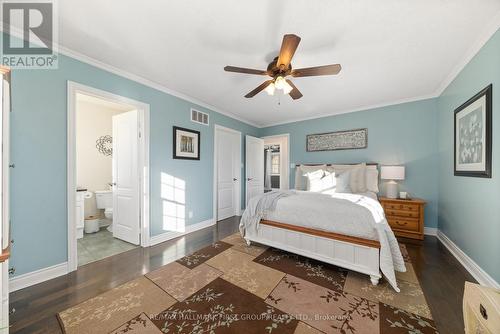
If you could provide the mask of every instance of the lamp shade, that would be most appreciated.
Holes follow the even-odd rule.
[[[390,180],[404,180],[405,178],[405,167],[403,166],[382,166],[381,169],[381,179]]]

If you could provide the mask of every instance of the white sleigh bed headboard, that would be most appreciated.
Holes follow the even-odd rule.
[[[308,163],[304,164],[295,164],[295,183],[294,188],[298,190],[306,190],[307,185],[307,181],[303,174],[304,174],[304,171],[313,172],[320,169],[324,169],[331,168],[335,169],[335,167],[342,168],[358,165],[360,163],[350,163],[328,164],[311,164]],[[377,186],[378,184],[378,163],[369,162],[371,163],[366,163],[366,167],[368,171],[373,171],[377,180]]]

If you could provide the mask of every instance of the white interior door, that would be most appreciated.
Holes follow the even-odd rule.
[[[264,192],[264,140],[262,139],[250,136],[246,136],[246,203],[248,204],[249,199]]]
[[[140,239],[140,208],[138,158],[138,140],[139,136],[138,125],[138,111],[135,110],[113,116],[113,214],[113,236],[133,244],[139,245]]]
[[[222,220],[238,214],[240,205],[239,201],[240,163],[240,134],[235,132],[229,131],[222,129],[217,129],[217,216],[217,221]]]
[[[0,98],[0,137],[1,141],[0,176],[1,181],[0,188],[0,252],[2,252],[10,246],[10,234],[9,230],[10,226],[9,201],[9,167],[10,159],[9,152],[10,140],[9,142],[10,135],[9,131],[10,125],[10,73],[6,73],[5,68],[0,68]],[[9,276],[8,271],[9,265],[9,261],[7,258],[4,262],[0,263],[0,334],[8,334],[9,330]]]

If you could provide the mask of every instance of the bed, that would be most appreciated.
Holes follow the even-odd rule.
[[[377,285],[383,274],[395,290],[399,292],[394,271],[405,271],[405,265],[396,240],[388,224],[375,192],[351,193],[313,192],[300,189],[296,190],[269,193],[250,200],[249,205],[243,215],[240,228],[248,244],[255,242],[298,254],[368,275],[373,285]],[[349,169],[351,165],[333,165],[297,165],[297,171],[305,166],[311,169],[316,168],[334,170]],[[378,192],[378,171],[377,164],[366,164],[366,170],[375,171]],[[296,185],[301,183],[299,172],[296,172]]]

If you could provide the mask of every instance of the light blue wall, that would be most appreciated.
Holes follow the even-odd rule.
[[[461,72],[442,94],[438,100],[439,154],[439,228],[468,255],[496,280],[500,282],[500,159],[499,152],[500,144],[500,31],[497,31],[489,41]],[[454,148],[454,110],[490,83],[493,83],[493,109],[492,178],[488,179],[454,176],[453,152]]]
[[[428,203],[425,210],[425,225],[429,227],[437,227],[437,201],[438,197],[437,178],[437,152],[436,103],[435,99],[425,100],[369,110],[327,117],[275,126],[262,129],[262,136],[290,133],[290,163],[334,163],[377,162],[381,164],[404,164],[406,168],[406,179],[401,184],[401,190],[407,190],[411,195],[425,199]],[[368,149],[318,152],[306,152],[306,135],[310,134],[353,129],[358,128],[368,128]],[[293,187],[295,170],[290,170],[290,183]]]
[[[500,128],[500,34],[498,31],[439,98],[259,129],[172,96],[61,55],[58,70],[14,71],[12,78],[13,91],[12,95],[11,160],[17,166],[11,170],[12,234],[14,241],[11,263],[16,269],[17,275],[67,261],[66,184],[66,83],[70,80],[148,103],[151,107],[151,235],[157,235],[164,232],[162,225],[161,172],[186,180],[186,224],[192,224],[212,218],[213,132],[215,123],[256,136],[290,133],[291,163],[332,163],[372,161],[382,164],[405,164],[407,176],[400,188],[428,201],[426,209],[426,227],[438,227],[496,280],[500,282],[500,243],[497,239],[500,235],[500,162],[495,151],[500,144],[500,136],[494,135]],[[453,110],[489,83],[493,83],[493,179],[453,177]],[[368,127],[368,149],[330,152],[305,152],[306,134],[358,128]],[[200,130],[202,135],[201,162],[172,160],[172,125]],[[189,122],[189,110],[192,106],[210,114],[211,122],[210,128]],[[293,186],[294,170],[290,170],[290,181]],[[193,218],[188,218],[188,211],[193,211]]]
[[[60,56],[58,70],[21,70],[13,72],[12,81],[11,161],[16,166],[11,171],[11,206],[13,248],[11,264],[15,267],[17,275],[65,262],[67,258],[67,231],[66,182],[67,80],[73,81],[150,104],[151,129],[150,151],[151,175],[151,235],[157,235],[164,232],[163,225],[162,199],[160,195],[161,173],[166,173],[186,181],[186,225],[197,223],[212,218],[213,146],[214,123],[241,131],[245,134],[258,135],[259,129],[175,97],[67,57]],[[172,125],[194,129],[201,132],[201,161],[172,160]],[[192,123],[189,118],[191,106],[210,114],[210,127]],[[193,218],[188,217],[189,210],[193,212]]]

